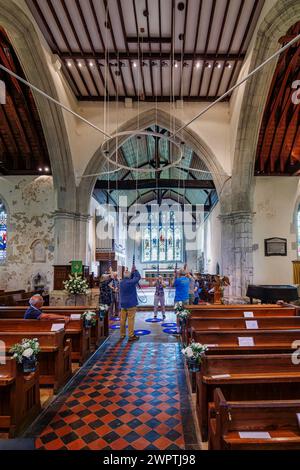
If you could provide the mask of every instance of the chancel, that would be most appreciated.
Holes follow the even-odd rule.
[[[21,449],[20,439],[31,440],[36,450],[109,451],[102,464],[136,466],[139,457],[116,455],[113,451],[168,451],[168,464],[178,451],[235,450],[300,450],[299,288],[300,284],[300,149],[299,104],[300,0],[56,0],[0,0],[0,446]]]

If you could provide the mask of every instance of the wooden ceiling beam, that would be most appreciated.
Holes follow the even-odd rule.
[[[209,42],[211,34],[211,30],[214,17],[215,10],[216,4],[216,0],[213,0],[212,7],[211,9],[209,22],[208,31],[206,39],[204,54],[206,55],[207,53]],[[205,67],[202,67],[201,69],[199,85],[198,90],[198,96],[200,96],[203,80]]]
[[[122,70],[122,68],[120,65],[119,69],[124,95],[127,96],[128,94],[127,88],[125,82]],[[117,58],[119,58],[119,54],[114,35],[113,29],[111,26],[110,31],[114,48],[114,51],[117,56]],[[111,21],[108,3],[107,0],[103,0],[104,5],[107,17],[107,20],[110,26],[112,24]],[[117,94],[119,94],[119,90],[117,88]]]
[[[202,8],[202,4],[203,0],[200,0],[199,5],[197,20],[196,32],[194,44],[193,56],[192,63],[192,67],[190,79],[188,96],[190,97],[191,95],[191,90],[193,78],[194,67],[196,59],[196,52],[198,41],[200,30],[200,23]]]
[[[96,55],[97,61],[104,61],[108,54],[111,61],[123,60],[134,61],[142,60],[146,61],[150,60],[157,61],[169,61],[173,56],[170,52],[151,52],[153,53],[146,52],[132,51],[128,52],[124,51],[117,53],[113,51],[109,51],[108,53],[97,51]],[[174,53],[174,60],[178,62],[182,60],[186,62],[193,61],[202,60],[210,61],[217,60],[221,62],[234,61],[243,61],[245,57],[244,53],[240,54],[232,53],[222,53],[218,54],[214,53],[194,53],[196,54],[185,52],[184,55],[175,51]],[[83,56],[86,60],[93,59],[93,54],[86,52],[81,53],[73,52],[71,56],[69,52],[59,52],[60,57],[63,59],[81,59]]]
[[[127,38],[126,28],[125,25],[123,13],[121,4],[121,0],[117,0],[117,3],[120,20],[122,29],[123,37],[126,50],[127,53],[129,53],[129,48]],[[131,78],[135,95],[137,94],[135,82],[132,67],[132,61],[129,61]]]
[[[54,46],[54,49],[52,49],[52,52],[60,56],[61,58],[61,52],[51,29],[50,28],[48,23],[45,18],[41,9],[37,1],[38,0],[32,0],[36,10],[42,22],[44,27],[49,35]],[[78,96],[80,93],[80,91],[77,83],[72,74],[67,67],[64,62],[62,62],[63,66],[63,71],[66,77],[70,79],[71,83],[75,90],[75,92]],[[69,60],[73,59],[71,51],[67,54],[69,55]]]

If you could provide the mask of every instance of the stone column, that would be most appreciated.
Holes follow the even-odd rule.
[[[55,251],[55,259],[54,264],[65,265],[69,263],[73,259],[82,260],[84,265],[87,261],[88,230],[88,224],[89,216],[68,212],[57,211],[54,215]]]
[[[222,240],[221,244],[222,252],[222,273],[230,278],[231,285],[226,294],[233,300],[238,300],[245,296],[248,284],[253,283],[252,231],[252,212],[242,211],[220,215],[222,226]]]

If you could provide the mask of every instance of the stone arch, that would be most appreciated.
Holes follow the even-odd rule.
[[[240,211],[251,211],[253,203],[253,181],[255,157],[259,133],[262,118],[273,75],[276,67],[277,61],[273,60],[260,72],[246,82],[241,108],[236,141],[233,167],[235,170],[233,175],[231,188],[232,192],[231,205],[229,209],[235,212]],[[249,70],[251,71],[278,50],[278,41],[281,36],[285,35],[288,30],[300,16],[300,4],[298,0],[278,0],[271,8],[260,25],[254,46]]]
[[[206,165],[208,169],[212,174],[218,195],[221,190],[227,178],[224,170],[212,151],[200,136],[194,131],[187,127],[180,134],[181,138],[195,153]],[[170,130],[170,122],[173,122],[175,129],[181,127],[184,123],[178,119],[174,119],[170,114],[160,109],[153,108],[148,111],[146,111],[131,119],[117,129],[116,132],[120,132],[128,130],[144,129],[152,125],[156,124],[163,128]],[[97,177],[82,178],[79,187],[79,193],[78,202],[81,213],[88,213],[90,199]],[[99,147],[90,160],[85,170],[84,175],[95,174],[100,173],[105,163]],[[111,156],[114,153],[116,148],[115,144],[110,147],[109,152]],[[119,148],[128,136],[119,138]]]
[[[35,25],[30,18],[13,0],[0,0],[0,23],[6,31],[17,54],[27,79],[32,83],[56,99],[58,99],[57,92],[53,80],[49,71],[39,37],[35,29]],[[35,100],[41,121],[50,157],[51,165],[56,193],[56,200],[57,210],[62,209],[72,211],[76,211],[76,200],[75,193],[76,189],[74,173],[71,154],[63,114],[61,109],[47,100],[37,93],[33,92]]]

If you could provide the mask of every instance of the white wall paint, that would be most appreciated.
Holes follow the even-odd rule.
[[[55,198],[53,187],[52,176],[10,176],[8,177],[0,177],[0,193],[7,205],[8,214],[7,257],[5,264],[0,264],[0,287],[6,290],[26,289],[30,291],[32,277],[39,273],[47,278],[47,288],[52,289],[53,281],[54,241],[54,227],[53,214],[55,207]],[[46,261],[42,263],[33,262],[31,245],[37,239],[42,241],[45,249]]]
[[[295,244],[296,240],[296,233],[294,221],[294,213],[300,194],[300,185],[298,177],[256,177],[255,182],[254,205],[253,244],[258,244],[258,249],[253,252],[254,274],[254,283],[259,284],[284,284],[293,282],[292,269],[292,260],[296,260],[297,256]],[[264,257],[264,238],[279,237],[287,239],[287,257],[276,256]]]

